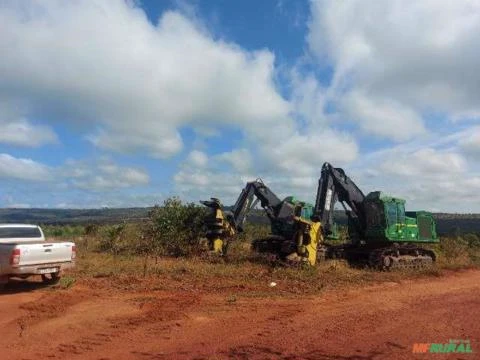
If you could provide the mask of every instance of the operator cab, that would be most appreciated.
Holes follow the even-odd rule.
[[[366,236],[380,242],[419,242],[436,240],[435,222],[431,214],[425,211],[411,212],[405,213],[405,200],[392,197],[378,191],[367,194],[364,205],[366,216]]]

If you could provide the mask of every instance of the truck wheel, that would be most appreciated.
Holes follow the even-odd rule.
[[[48,284],[54,284],[58,283],[61,277],[61,274],[58,272],[54,273],[52,273],[48,275],[47,274],[43,274],[41,275],[42,279],[42,282]]]

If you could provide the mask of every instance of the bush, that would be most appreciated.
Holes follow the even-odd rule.
[[[121,224],[117,225],[109,225],[102,228],[101,232],[101,236],[99,246],[99,251],[107,251],[111,252],[116,256],[121,250],[125,250],[125,246],[121,246],[121,241],[123,237],[123,233],[125,229],[125,224]]]
[[[152,252],[156,255],[161,255],[178,256],[189,255],[197,251],[199,247],[199,240],[203,235],[205,230],[203,224],[206,213],[206,209],[192,203],[184,204],[176,197],[165,200],[163,206],[155,206],[149,213],[147,221],[142,232],[142,242],[137,250],[140,252]]]
[[[469,247],[474,248],[479,248],[480,246],[480,238],[477,234],[469,233],[470,234],[465,234],[463,237],[468,244]]]
[[[440,243],[436,246],[439,254],[440,255],[439,260],[440,264],[449,267],[457,268],[471,265],[476,262],[476,259],[478,251],[477,251],[469,245],[469,241],[474,239],[466,236],[459,236],[455,237],[445,237],[441,239]]]

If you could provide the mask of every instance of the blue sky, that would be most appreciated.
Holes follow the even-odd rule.
[[[246,181],[261,177],[280,196],[294,195],[313,202],[322,162],[327,161],[344,168],[365,192],[381,190],[407,199],[410,208],[454,212],[480,212],[480,129],[478,122],[480,111],[480,51],[476,37],[480,28],[480,1],[396,1],[375,2],[322,0],[308,1],[105,1],[12,1],[0,1],[0,127],[0,175],[2,207],[69,207],[73,208],[143,206],[159,203],[173,194],[191,202],[217,195],[226,203],[233,202]]]

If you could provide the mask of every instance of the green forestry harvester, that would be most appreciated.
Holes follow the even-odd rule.
[[[318,259],[329,258],[343,258],[353,262],[362,262],[374,267],[385,269],[405,267],[422,267],[432,264],[436,259],[433,251],[424,248],[420,245],[438,242],[435,223],[431,213],[423,211],[405,212],[405,200],[385,195],[378,191],[370,193],[366,196],[341,168],[335,168],[326,162],[322,168],[314,207],[303,202],[281,201],[261,182],[248,183],[236,203],[232,213],[224,213],[219,203],[213,208],[210,202],[201,202],[211,207],[213,211],[207,223],[210,224],[208,237],[213,241],[225,243],[229,237],[240,231],[247,212],[255,205],[252,201],[254,195],[265,210],[272,224],[272,235],[266,239],[254,240],[253,245],[254,249],[261,252],[271,252],[285,259],[306,261],[313,266]],[[343,206],[348,219],[348,242],[340,245],[330,245],[323,241],[335,235],[334,209],[337,202]],[[215,222],[215,217],[221,217],[221,222]]]

